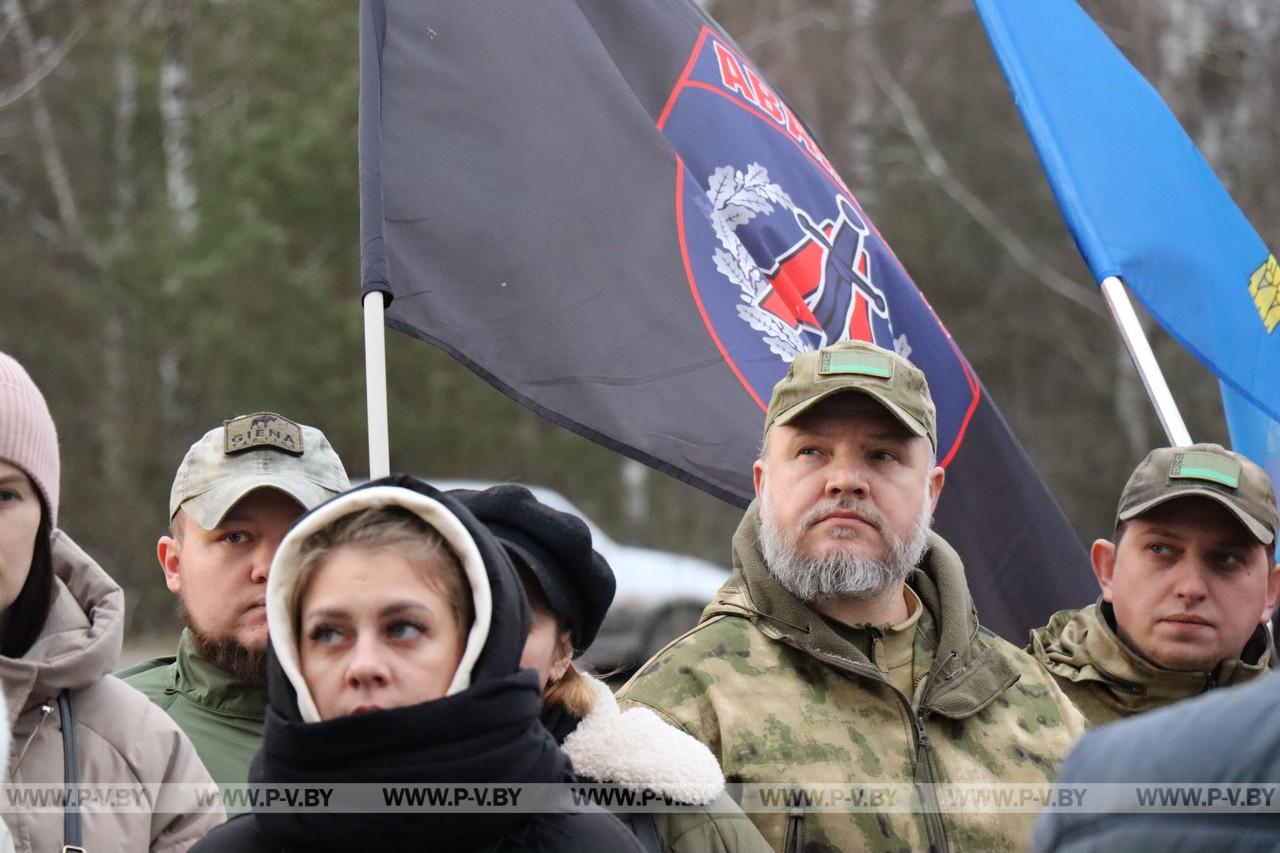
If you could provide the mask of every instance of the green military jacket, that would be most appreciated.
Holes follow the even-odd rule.
[[[1195,696],[1213,688],[1244,683],[1264,673],[1273,661],[1266,629],[1260,624],[1239,659],[1224,661],[1211,672],[1186,672],[1163,669],[1144,659],[1117,636],[1112,607],[1101,600],[1083,609],[1056,612],[1047,625],[1032,632],[1028,650],[1081,711],[1090,726],[1097,726]]]
[[[885,672],[817,613],[788,593],[766,570],[758,545],[759,513],[753,503],[734,537],[734,572],[704,613],[701,624],[660,651],[618,694],[624,705],[648,706],[707,745],[719,760],[729,782],[856,787],[863,782],[919,787],[922,807],[913,811],[905,802],[883,810],[744,809],[776,851],[1015,850],[1028,846],[1036,814],[1031,811],[1003,813],[940,803],[938,784],[1025,783],[1044,789],[1085,724],[1080,715],[1031,657],[979,626],[958,556],[943,539],[931,533],[927,554],[909,580],[930,618],[921,620],[917,656],[929,664],[910,697],[893,687]]]
[[[188,736],[214,781],[220,785],[243,784],[247,781],[250,761],[261,745],[267,701],[267,688],[236,680],[228,673],[196,655],[189,632],[185,629],[181,635],[176,656],[156,658],[121,671],[116,675],[161,707]]]

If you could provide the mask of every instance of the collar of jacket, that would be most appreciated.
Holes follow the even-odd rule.
[[[268,701],[266,685],[254,685],[237,679],[229,673],[198,655],[194,648],[194,641],[188,629],[184,629],[180,637],[176,658],[172,668],[172,689],[190,701],[216,714],[235,716],[261,721],[264,717]]]
[[[0,680],[3,684],[11,728],[23,711],[50,700],[64,689],[76,690],[90,686],[112,671],[119,659],[122,646],[124,621],[124,598],[122,590],[108,574],[64,532],[56,529],[52,535],[54,590],[47,618],[36,641],[21,659],[0,657]]]
[[[919,711],[962,720],[982,710],[1020,678],[1016,667],[992,644],[984,643],[959,556],[940,536],[930,531],[926,553],[908,581],[933,618],[938,631],[938,644]],[[733,538],[733,573],[704,613],[703,619],[719,614],[750,618],[766,636],[789,644],[833,666],[889,685],[877,667],[860,651],[833,631],[815,611],[787,591],[767,570],[759,543],[760,518],[758,501],[751,502]]]
[[[652,791],[683,804],[708,805],[724,792],[724,778],[719,764],[711,750],[690,735],[666,722],[650,709],[638,707],[621,710],[614,696],[605,683],[583,674],[594,694],[593,709],[564,740],[562,748],[568,754],[579,777],[601,783],[617,784],[638,791]]]
[[[1119,637],[1114,628],[1114,612],[1101,598],[1094,604],[1078,610],[1060,611],[1053,616],[1047,625],[1032,632],[1031,651],[1044,668],[1055,675],[1077,683],[1093,683],[1103,689],[1106,702],[1127,713],[1137,713],[1197,695],[1212,687],[1241,683],[1265,672],[1271,663],[1271,650],[1265,629],[1260,624],[1247,644],[1242,659],[1225,660],[1213,672],[1168,670],[1151,663],[1129,648]]]

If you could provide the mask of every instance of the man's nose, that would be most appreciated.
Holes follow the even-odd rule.
[[[265,583],[268,577],[271,564],[273,560],[279,543],[278,541],[268,542],[263,541],[255,550],[252,557],[252,563],[250,573],[250,580],[256,583]]]
[[[827,494],[831,497],[853,496],[861,498],[867,497],[869,490],[869,482],[866,469],[861,458],[850,456],[837,456],[832,459],[829,468],[827,482]]]
[[[1193,555],[1187,555],[1175,568],[1176,573],[1174,591],[1179,598],[1188,601],[1200,601],[1207,597],[1207,586],[1205,579],[1204,572],[1208,570],[1198,558]]]

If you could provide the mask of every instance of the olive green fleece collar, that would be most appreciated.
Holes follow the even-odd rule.
[[[939,636],[922,710],[957,719],[968,717],[990,704],[1019,677],[1015,666],[993,647],[979,640],[979,625],[958,554],[939,536],[931,531],[925,556],[908,581],[936,623]],[[733,573],[704,613],[704,619],[720,614],[750,618],[768,637],[786,642],[833,665],[842,665],[865,677],[884,680],[875,666],[860,650],[837,634],[820,615],[787,591],[767,570],[759,543],[760,516],[758,502],[753,501],[733,537]]]
[[[1272,662],[1270,645],[1264,628],[1260,625],[1248,642],[1242,659],[1225,660],[1213,672],[1173,671],[1157,666],[1130,649],[1114,630],[1114,615],[1109,605],[1100,600],[1084,609],[1056,612],[1047,625],[1032,632],[1031,652],[1046,670],[1069,681],[1096,684],[1101,701],[1126,714],[1135,714],[1200,694],[1211,687],[1243,683],[1265,672]]]
[[[192,702],[220,714],[262,720],[265,716],[268,699],[265,685],[256,685],[237,680],[232,675],[197,655],[194,649],[194,642],[188,629],[184,629],[180,637],[174,670],[173,689]]]

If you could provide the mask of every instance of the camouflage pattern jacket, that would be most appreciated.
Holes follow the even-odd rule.
[[[746,810],[776,851],[1012,850],[1027,847],[1036,815],[1032,813],[995,813],[940,805],[936,783],[1048,783],[1083,726],[1083,719],[1053,682],[1029,656],[979,626],[958,556],[942,538],[930,533],[929,550],[909,582],[932,617],[932,664],[909,697],[893,687],[879,667],[817,614],[781,587],[766,570],[758,547],[759,508],[753,503],[734,537],[734,572],[704,613],[701,624],[660,651],[618,694],[624,705],[648,706],[710,747],[731,782],[855,788],[860,782],[919,787],[922,809],[900,802],[882,811]]]
[[[1081,610],[1068,610],[1055,613],[1046,626],[1032,631],[1028,649],[1084,715],[1090,727],[1096,726],[1164,706],[1202,693],[1213,688],[1244,683],[1266,672],[1273,662],[1266,629],[1260,624],[1239,659],[1224,661],[1211,672],[1178,672],[1157,667],[1132,650],[1116,635],[1113,610],[1102,600]]]

